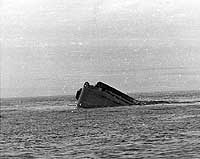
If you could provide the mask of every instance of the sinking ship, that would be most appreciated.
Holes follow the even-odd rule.
[[[141,101],[137,100],[118,90],[102,82],[98,82],[95,86],[91,85],[87,82],[85,82],[82,88],[79,89],[76,94],[77,103],[77,107],[86,108],[90,108],[109,107],[121,106],[138,105],[156,104],[160,104],[164,103],[166,104],[170,102],[164,101]]]
[[[87,82],[85,82],[82,88],[77,91],[76,96],[77,101],[78,99],[77,106],[79,107],[86,108],[105,107],[109,107],[120,106],[129,105],[138,104],[138,101],[129,96],[110,86],[102,82],[98,82],[95,86],[91,85]]]

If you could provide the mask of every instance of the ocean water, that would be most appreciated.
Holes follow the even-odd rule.
[[[136,99],[147,100],[168,100],[178,101],[181,103],[177,103],[139,106],[129,106],[106,108],[84,109],[77,109],[75,105],[75,100],[73,96],[40,97],[30,98],[19,98],[1,99],[1,109],[0,120],[1,124],[0,135],[0,159],[15,158],[15,159],[36,158],[64,158],[69,159],[92,158],[96,159],[101,158],[119,158],[123,159],[132,158],[184,158],[186,159],[191,158],[200,159],[200,92],[194,91],[189,92],[180,92],[132,94]]]

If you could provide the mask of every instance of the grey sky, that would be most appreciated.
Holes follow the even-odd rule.
[[[84,81],[88,81],[94,83],[98,81],[103,81],[116,87],[126,92],[132,92],[182,90],[200,90],[200,15],[200,0],[90,0],[1,0],[0,5],[1,19],[0,23],[1,29],[0,39],[1,45],[1,97],[18,96],[36,96],[43,95],[74,94],[77,89],[82,86]]]

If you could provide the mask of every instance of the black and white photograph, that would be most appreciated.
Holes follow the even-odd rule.
[[[200,159],[200,0],[0,0],[0,132],[0,159],[161,159]]]

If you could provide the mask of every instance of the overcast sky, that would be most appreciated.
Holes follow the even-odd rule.
[[[94,84],[98,81],[102,81],[111,85],[125,92],[143,92],[166,91],[191,90],[200,90],[200,0],[82,0],[0,0],[0,26],[1,32],[0,36],[1,52],[1,97],[39,96],[46,95],[75,94],[76,90],[80,88],[86,80]]]

